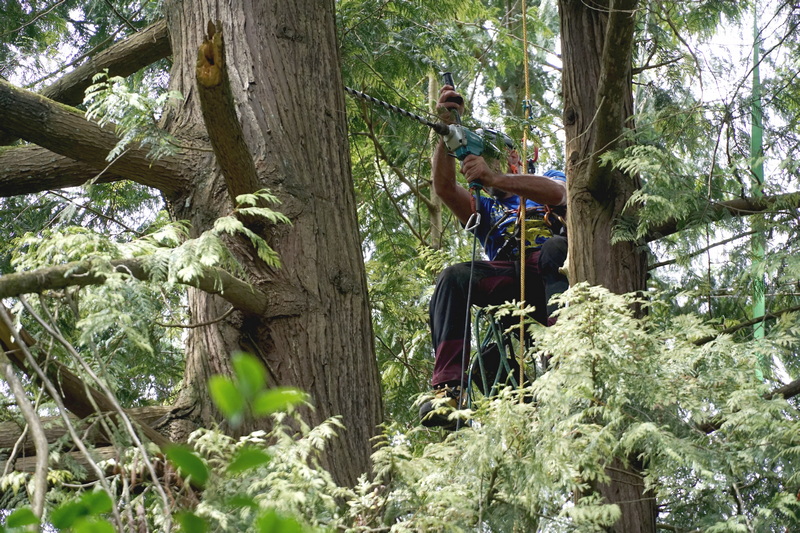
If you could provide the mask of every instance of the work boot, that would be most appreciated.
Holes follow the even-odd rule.
[[[427,427],[441,427],[447,430],[455,430],[459,425],[459,421],[455,417],[451,419],[450,416],[454,411],[466,408],[467,404],[467,397],[466,393],[462,394],[460,386],[445,385],[445,386],[437,388],[433,391],[433,397],[428,399],[420,405],[419,413],[421,424]],[[466,421],[461,420],[460,425],[464,426]]]

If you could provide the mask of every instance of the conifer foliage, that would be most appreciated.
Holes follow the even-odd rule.
[[[115,531],[569,531],[783,532],[800,530],[800,365],[798,215],[798,11],[792,2],[528,0],[526,36],[519,2],[342,0],[319,2],[38,1],[9,0],[0,19],[0,201],[0,330],[3,412],[0,422],[0,526],[1,530]],[[473,242],[430,189],[430,156],[437,139],[422,125],[343,94],[344,84],[434,120],[441,72],[450,70],[467,101],[466,126],[500,128],[538,151],[537,171],[560,167],[568,173],[571,289],[562,296],[555,326],[528,325],[529,359],[548,360],[548,371],[520,390],[507,389],[470,407],[466,426],[452,433],[417,426],[415,402],[427,390],[432,364],[426,309],[436,275],[449,264],[470,259]],[[522,45],[531,59],[530,94],[525,94]],[[635,487],[636,502],[616,497],[623,485]],[[752,144],[755,122],[763,131],[763,147]],[[208,75],[198,85],[196,66]]]

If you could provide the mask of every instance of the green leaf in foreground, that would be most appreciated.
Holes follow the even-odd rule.
[[[242,352],[233,353],[232,362],[239,386],[239,390],[245,398],[253,398],[255,395],[266,387],[267,372],[263,364],[254,356],[248,353]]]
[[[261,533],[302,533],[303,530],[300,524],[294,519],[281,516],[272,509],[261,516],[257,522],[257,530]]]
[[[186,511],[184,512],[180,512],[175,515],[176,520],[180,525],[180,531],[186,533],[204,533],[208,530],[208,526],[205,520],[191,512]]]
[[[20,508],[9,515],[6,521],[6,526],[10,528],[21,527],[29,525],[39,524],[39,520],[30,508]]]
[[[192,480],[200,485],[205,485],[209,475],[208,469],[203,461],[195,453],[185,446],[180,446],[176,445],[168,448],[166,452],[167,457],[181,472],[185,476],[191,476]]]
[[[252,447],[244,447],[236,453],[228,467],[228,472],[234,474],[266,464],[271,458],[269,454],[260,449]]]
[[[254,401],[252,409],[255,416],[262,416],[287,409],[291,406],[306,402],[308,397],[305,393],[297,389],[286,387],[280,387],[265,391],[258,395]]]
[[[234,425],[241,421],[244,413],[245,399],[234,383],[229,379],[220,375],[214,375],[209,380],[209,388],[212,399],[217,407],[228,420]]]

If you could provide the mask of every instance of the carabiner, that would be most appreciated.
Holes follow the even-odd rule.
[[[471,214],[464,228],[467,231],[471,231],[479,226],[481,221],[481,214],[476,211]]]

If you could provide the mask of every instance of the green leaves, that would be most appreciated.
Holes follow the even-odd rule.
[[[259,416],[264,416],[287,409],[291,406],[303,403],[308,401],[308,396],[303,392],[293,388],[287,387],[279,387],[268,390],[258,392],[255,398],[252,405],[254,415]]]
[[[183,533],[205,533],[208,529],[207,523],[204,519],[189,511],[176,513],[175,518],[180,526],[180,531]]]
[[[257,531],[260,533],[302,533],[303,529],[299,523],[294,519],[290,517],[283,517],[278,514],[273,509],[263,514],[257,521]]]
[[[165,453],[167,457],[180,471],[184,477],[190,477],[193,482],[201,487],[205,485],[208,479],[209,473],[208,469],[204,462],[190,448],[179,445],[175,445],[168,448]]]
[[[10,514],[6,520],[6,527],[11,528],[15,528],[39,524],[39,520],[30,508],[25,507],[16,510]]]
[[[113,499],[103,490],[84,492],[78,500],[65,503],[53,510],[49,517],[49,522],[56,528],[60,530],[70,530],[75,533],[114,533],[115,529],[111,523],[100,516],[111,512],[114,504]]]
[[[307,402],[308,398],[306,394],[294,388],[285,387],[268,390],[266,388],[267,372],[262,363],[253,355],[242,352],[232,354],[232,363],[234,374],[234,379],[219,375],[213,376],[209,381],[209,387],[212,399],[217,407],[233,427],[238,427],[249,414],[256,417],[265,416],[275,412],[288,409],[293,406],[302,403]]]
[[[154,97],[134,91],[128,85],[125,79],[120,77],[109,77],[107,70],[93,77],[94,84],[87,88],[84,102],[87,106],[86,116],[87,120],[95,120],[101,125],[114,124],[120,140],[107,156],[107,161],[112,161],[124,152],[131,143],[137,143],[142,146],[150,146],[149,157],[156,159],[177,152],[178,142],[165,130],[158,127],[156,116],[160,116],[169,102],[179,102],[183,100],[182,94],[175,92],[162,92]]]
[[[227,471],[232,474],[237,474],[253,468],[256,468],[269,462],[271,457],[267,452],[255,447],[243,447],[237,451],[228,466]]]

